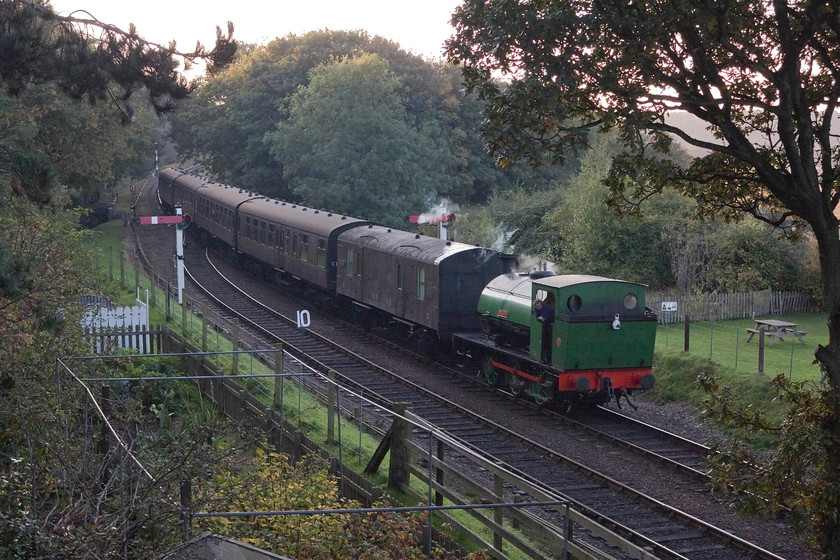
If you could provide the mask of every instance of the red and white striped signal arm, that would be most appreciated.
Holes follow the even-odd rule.
[[[448,223],[454,222],[456,218],[454,213],[444,214],[432,214],[410,215],[409,218],[409,223],[427,224]]]
[[[169,215],[165,216],[150,216],[140,217],[140,225],[151,225],[174,224],[189,223],[188,217],[185,221],[185,216],[177,215]]]

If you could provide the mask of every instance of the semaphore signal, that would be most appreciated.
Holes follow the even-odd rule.
[[[180,224],[184,222],[183,216],[177,215],[174,216],[167,215],[163,216],[150,216],[140,217],[140,225],[152,225],[175,224]]]
[[[176,269],[178,296],[178,303],[183,304],[184,272],[183,231],[190,222],[190,215],[182,215],[182,208],[180,204],[176,204],[175,209],[176,215],[150,216],[140,217],[139,221],[141,225],[156,225],[177,224],[176,233]]]
[[[454,213],[446,213],[436,214],[426,213],[428,214],[412,215],[409,216],[409,223],[426,224],[440,224],[440,239],[447,239],[446,228],[449,228],[455,221],[456,217]]]

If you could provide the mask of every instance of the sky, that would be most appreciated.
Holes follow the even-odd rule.
[[[150,41],[165,45],[176,39],[179,50],[192,50],[197,40],[209,49],[214,45],[216,25],[226,30],[227,20],[235,24],[234,39],[262,44],[289,34],[301,35],[314,30],[363,30],[372,36],[378,35],[399,43],[403,49],[428,58],[442,58],[442,43],[454,33],[449,21],[460,0],[236,0],[134,0],[52,0],[52,7],[63,16],[77,10],[85,10],[102,22],[113,24],[127,30],[129,23],[134,23],[140,35]]]

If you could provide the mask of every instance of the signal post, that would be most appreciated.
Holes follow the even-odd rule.
[[[140,225],[153,225],[176,224],[176,268],[178,299],[178,304],[183,304],[184,271],[183,231],[189,224],[189,216],[182,216],[182,208],[180,204],[176,204],[175,207],[176,216],[154,216],[140,217]]]

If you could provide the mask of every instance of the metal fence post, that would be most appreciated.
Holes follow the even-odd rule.
[[[232,364],[231,375],[238,375],[238,362],[239,340],[239,318],[234,318],[232,322],[232,334],[231,339],[233,353],[232,354]]]
[[[335,386],[335,372],[331,369],[328,373],[329,384],[328,382],[327,405],[328,420],[327,429],[327,439],[326,443],[329,445],[334,444],[335,410],[336,389]]]

